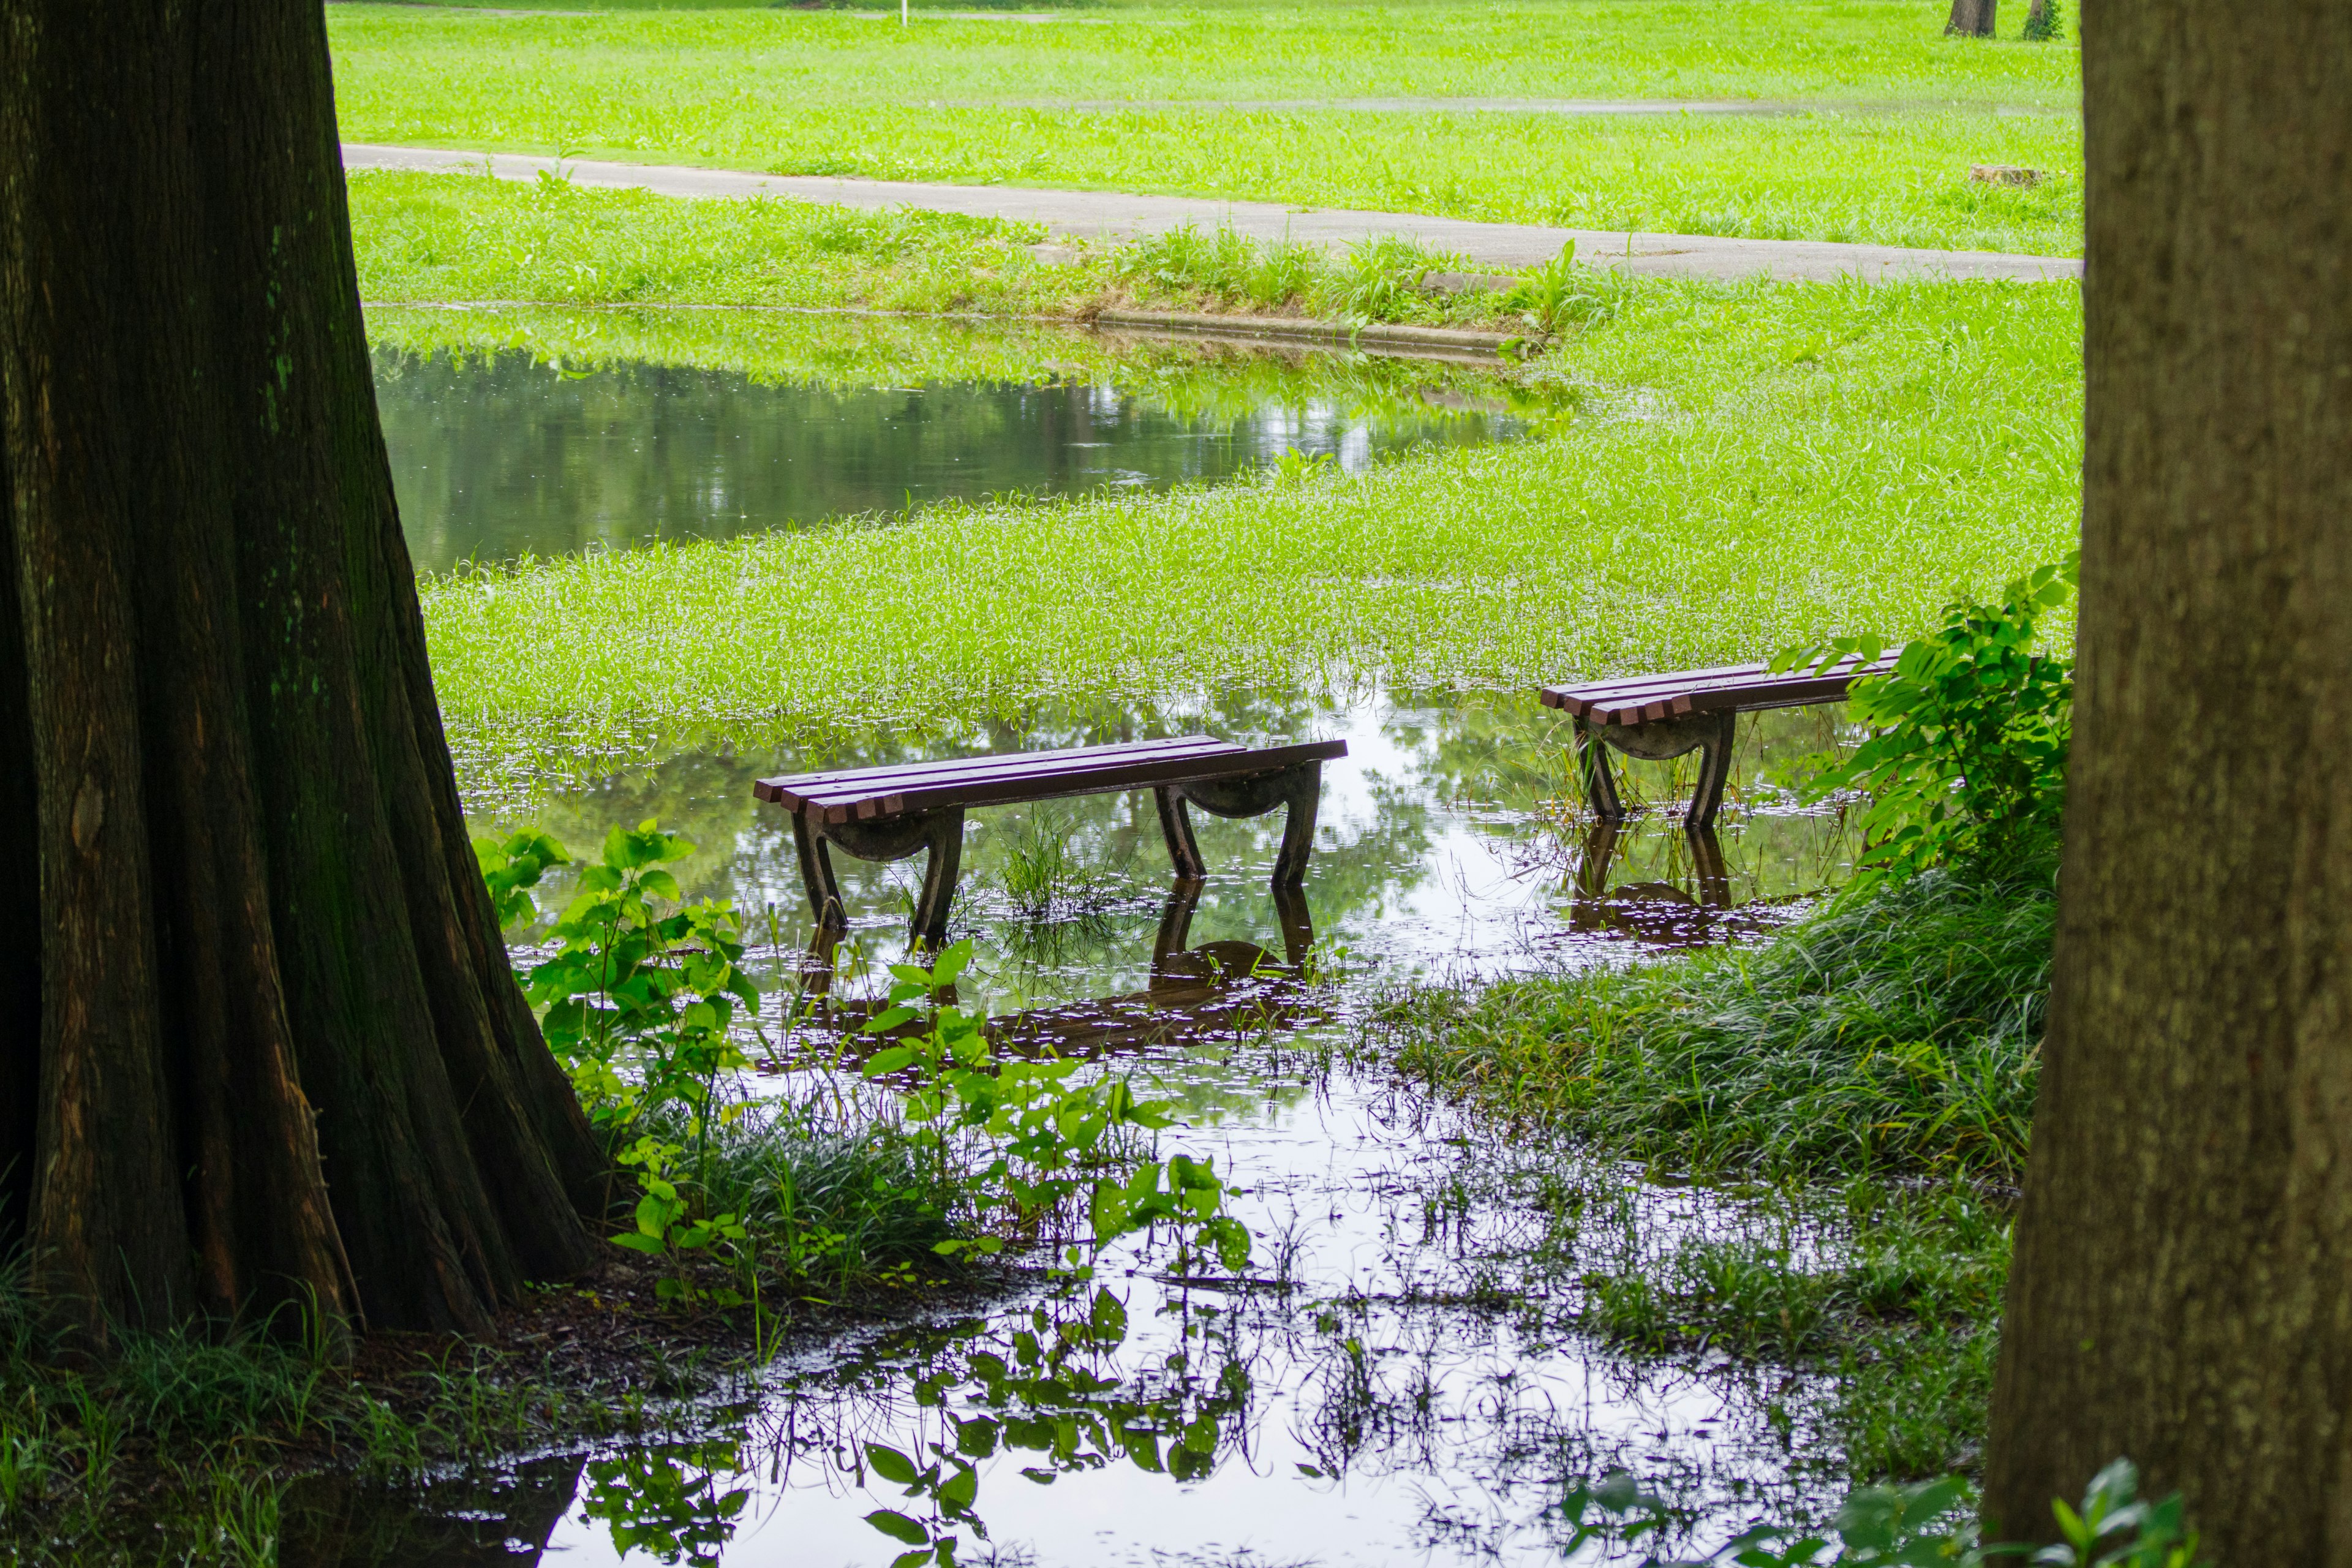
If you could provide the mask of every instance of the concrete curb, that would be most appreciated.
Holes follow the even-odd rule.
[[[1092,318],[1098,326],[1166,332],[1176,331],[1233,337],[1304,341],[1359,347],[1391,347],[1497,356],[1513,333],[1381,323],[1355,327],[1343,323],[1298,319],[1117,309],[1104,309]]]

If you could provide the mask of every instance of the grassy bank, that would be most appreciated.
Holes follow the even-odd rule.
[[[1755,948],[1720,950],[1678,962],[1498,984],[1465,1008],[1418,1020],[1398,1058],[1405,1069],[1507,1116],[1542,1123],[1596,1147],[1677,1171],[1773,1180],[1925,1175],[2012,1185],[2021,1179],[2033,1096],[2055,902],[2046,878],[1983,885],[1937,872],[1836,905]]]
[[[1334,7],[1220,10],[1124,9],[1111,25],[933,19],[908,30],[840,14],[754,11],[499,17],[398,7],[336,6],[332,17],[342,133],[352,140],[701,163],[773,172],[1198,195],[1591,227],[2079,254],[2082,235],[2077,69],[2072,47],[1946,41],[1932,5],[1904,4]],[[1770,114],[1589,115],[1481,109],[1481,102],[1622,98],[1801,102],[1801,110]],[[2027,164],[2053,176],[2030,190],[1971,183],[1973,163]]]
[[[698,1429],[697,1400],[755,1369],[777,1346],[903,1307],[916,1287],[951,1281],[958,1270],[935,1252],[959,1195],[919,1165],[888,1125],[831,1129],[774,1113],[730,1121],[711,1159],[708,1198],[742,1218],[747,1233],[730,1264],[695,1264],[706,1285],[761,1283],[759,1313],[669,1299],[677,1265],[608,1247],[587,1277],[527,1290],[481,1338],[380,1331],[367,1335],[354,1362],[335,1361],[328,1339],[294,1320],[124,1331],[103,1363],[61,1352],[26,1289],[23,1257],[0,1265],[0,1561],[24,1564],[190,1563],[257,1568],[278,1563],[299,1478],[331,1473],[336,1486],[387,1495],[457,1467],[494,1467],[522,1452],[560,1452]]]
[[[1974,1464],[1984,1429],[2009,1253],[2007,1195],[2021,1174],[2038,1069],[2055,898],[2047,867],[2000,878],[1938,871],[1842,900],[1756,948],[1705,952],[1633,967],[1507,983],[1471,995],[1427,989],[1401,996],[1381,1016],[1382,1047],[1407,1075],[1522,1128],[1569,1140],[1587,1153],[1640,1160],[1655,1171],[1729,1183],[1746,1197],[1734,1222],[1714,1233],[1647,1242],[1630,1234],[1620,1253],[1581,1278],[1580,1325],[1602,1337],[1654,1353],[1710,1346],[1824,1375],[1777,1418],[1786,1434],[1828,1451],[1854,1479],[1925,1476]]]
[[[900,521],[557,561],[429,581],[423,591],[439,694],[453,721],[479,736],[592,742],[600,729],[780,736],[824,723],[975,716],[1041,699],[1171,693],[1356,672],[1402,683],[1517,685],[1631,667],[1667,668],[1760,656],[1825,628],[1914,630],[1957,589],[1984,586],[2063,551],[2074,530],[2079,442],[2078,293],[2068,286],[1970,284],[1773,287],[1643,284],[1546,358],[1544,371],[1587,407],[1548,439],[1412,457],[1355,477],[1313,475],[1156,496],[935,509]]]
[[[1116,305],[1524,330],[1520,296],[1494,289],[1444,295],[1415,287],[1425,271],[1464,265],[1458,259],[1390,238],[1332,258],[1302,246],[1260,245],[1229,231],[1182,230],[1127,247],[1061,252],[1049,262],[1030,249],[1044,235],[1039,226],[908,210],[874,211],[785,200],[698,202],[633,191],[583,187],[549,174],[520,183],[470,174],[360,172],[349,183],[361,293],[369,301],[678,305],[1075,319]]]

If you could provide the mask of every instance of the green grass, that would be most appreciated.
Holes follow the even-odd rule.
[[[1851,1480],[1913,1479],[1975,1467],[1983,1438],[2011,1238],[2007,1214],[1964,1191],[1909,1191],[1860,1179],[1826,1199],[1782,1191],[1748,1205],[1727,1230],[1633,1247],[1581,1277],[1578,1326],[1625,1347],[1657,1355],[1707,1350],[1833,1374],[1765,1417],[1812,1453],[1833,1452],[1835,1468]]]
[[[1945,40],[1935,6],[1923,3],[1581,4],[1123,11],[1108,26],[932,20],[909,30],[836,15],[731,11],[509,19],[401,8],[336,7],[332,18],[342,132],[355,140],[707,163],[783,173],[1113,189],[1360,207],[1575,226],[2079,254],[2082,236],[2077,69],[2073,47]],[[1583,116],[1454,110],[1403,113],[1296,105],[1397,98],[1803,100],[1809,111],[1765,116]],[[1969,164],[2030,164],[2054,176],[2032,190],[1971,184]]]
[[[1150,338],[1105,335],[1066,322],[633,309],[501,308],[453,310],[383,305],[367,310],[370,341],[412,358],[475,361],[520,353],[554,372],[656,365],[733,374],[756,385],[815,384],[839,389],[892,387],[942,382],[1030,382],[1044,377],[1108,385],[1147,395],[1179,416],[1238,417],[1268,405],[1327,399],[1358,408],[1410,412],[1425,408],[1424,394],[1453,392],[1538,422],[1561,417],[1565,398],[1544,376],[1510,364],[1358,355],[1339,345],[1286,345],[1278,350],[1181,334]]]
[[[1370,240],[1336,258],[1304,247],[1188,227],[1047,265],[1027,248],[1043,236],[1036,226],[909,210],[871,211],[785,200],[692,202],[635,191],[582,187],[547,174],[527,183],[466,175],[362,172],[350,179],[354,245],[362,297],[372,302],[645,304],[996,316],[1079,317],[1118,304],[1354,320],[1492,326],[1516,310],[1517,298],[1493,289],[1439,295],[1414,287],[1424,272],[1464,265],[1396,236]]]
[[[1957,592],[1988,586],[2063,551],[2074,530],[2079,458],[2078,292],[2069,285],[1727,286],[1659,282],[1627,289],[1614,310],[1547,356],[1542,374],[1577,392],[1588,410],[1543,440],[1413,457],[1365,473],[1124,497],[958,508],[728,542],[573,558],[426,582],[423,594],[440,700],[472,747],[593,746],[603,733],[782,737],[818,728],[980,716],[1052,698],[1143,697],[1365,674],[1404,684],[1525,686],[1574,675],[1755,658],[1830,628],[1913,632]]]
[[[2021,1176],[2036,1084],[2055,900],[2049,866],[2000,875],[1940,871],[1849,894],[1756,946],[1496,984],[1475,994],[1408,991],[1376,1019],[1374,1038],[1405,1074],[1511,1128],[1563,1138],[1581,1153],[1726,1183],[1723,1219],[1660,1236],[1633,1226],[1579,1277],[1578,1326],[1641,1352],[1675,1355],[1703,1348],[1824,1375],[1768,1405],[1767,1422],[1853,1480],[1929,1476],[1975,1467],[1983,1439],[2011,1246],[2007,1195]]]
[[[2080,70],[2072,41],[2053,47],[2003,42],[1945,38],[1941,0],[1549,0],[1507,4],[1294,4],[1181,5],[1139,4],[1079,13],[1073,26],[932,17],[904,32],[867,18],[763,7],[585,16],[492,16],[392,5],[336,5],[329,13],[341,95],[394,86],[386,70],[409,70],[420,98],[463,89],[487,105],[498,86],[523,84],[518,114],[619,81],[629,61],[656,52],[668,56],[669,88],[685,105],[744,99],[772,112],[811,99],[874,103],[1059,99],[1088,101],[1385,97],[1552,100],[1642,99],[2076,108]],[[495,74],[469,89],[453,79],[457,69],[488,63]],[[963,0],[934,0],[933,9],[984,10]],[[570,70],[589,73],[570,86],[544,79]]]
[[[1785,1180],[1927,1174],[2012,1184],[2021,1180],[2038,1068],[2055,897],[2047,868],[1989,881],[1938,872],[1845,897],[1757,948],[1720,950],[1667,963],[1500,984],[1457,1008],[1426,995],[1400,1005],[1398,1061],[1405,1070],[1501,1114],[1537,1121],[1601,1149],[1671,1169]]]

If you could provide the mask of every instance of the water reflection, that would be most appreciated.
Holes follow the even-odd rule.
[[[1349,754],[1325,766],[1317,841],[1305,889],[1318,945],[1335,968],[1396,978],[1492,976],[1768,929],[1843,877],[1853,846],[1843,816],[1796,807],[1790,787],[1816,756],[1839,743],[1833,710],[1779,710],[1741,729],[1727,814],[1714,838],[1696,844],[1654,805],[1611,836],[1596,836],[1580,803],[1569,723],[1521,693],[1305,692],[1228,691],[1197,702],[1014,710],[958,731],[833,735],[796,748],[739,752],[725,746],[667,752],[585,776],[574,761],[519,759],[457,738],[468,810],[479,832],[538,824],[571,845],[593,845],[613,824],[654,816],[686,830],[701,848],[678,869],[682,882],[753,911],[759,958],[784,991],[796,987],[814,938],[787,813],[752,800],[752,780],[786,773],[1203,733],[1253,745],[1307,738],[1347,740]],[[1150,991],[1169,887],[1160,829],[1150,792],[971,811],[950,938],[972,938],[981,958],[961,985],[967,1000],[1001,1016]],[[1278,816],[1198,823],[1209,872],[1186,916],[1187,945],[1232,941],[1286,953],[1292,935],[1265,886],[1284,826]],[[825,990],[835,998],[874,994],[902,950],[919,871],[845,859],[837,868],[847,928],[824,955]],[[1670,801],[1685,762],[1627,765],[1629,800]],[[1049,887],[1035,879],[1051,847]]]
[[[1254,942],[1230,939],[1189,945],[1190,928],[1206,882],[1201,879],[1179,879],[1170,889],[1152,936],[1148,985],[1136,992],[992,1016],[985,1026],[989,1039],[1002,1052],[1087,1060],[1159,1047],[1299,1026],[1325,1015],[1306,981],[1315,945],[1311,911],[1301,889],[1277,887],[1270,895],[1281,932],[1281,955]],[[882,997],[837,998],[832,992],[841,933],[830,924],[818,923],[802,965],[798,991],[788,1002],[797,1026],[785,1037],[808,1059],[858,1060],[866,1046],[860,1026],[887,1005]],[[787,1055],[773,1065],[786,1070],[799,1058]],[[960,1001],[952,986],[940,1000]],[[1069,928],[1047,924],[1045,933]]]
[[[779,987],[855,1022],[903,947],[912,878],[886,867],[844,866],[846,933],[814,945],[786,814],[751,801],[753,777],[832,766],[1205,732],[1231,739],[1346,738],[1349,756],[1327,766],[1318,847],[1300,899],[1268,894],[1279,818],[1201,823],[1212,877],[1171,889],[1150,792],[973,813],[961,921],[984,959],[958,985],[994,1016],[1001,1045],[1108,1058],[1178,1108],[1185,1149],[1213,1157],[1254,1244],[1248,1268],[1227,1278],[1177,1271],[1170,1249],[1143,1236],[1104,1251],[1092,1281],[1070,1289],[1033,1273],[1017,1297],[961,1320],[848,1332],[777,1363],[726,1409],[695,1411],[692,1438],[624,1443],[586,1455],[560,1520],[536,1538],[567,1564],[717,1561],[734,1568],[953,1561],[1048,1565],[1557,1563],[1571,1537],[1556,1506],[1567,1484],[1622,1466],[1685,1506],[1691,1530],[1822,1501],[1835,1479],[1791,1467],[1787,1409],[1813,1375],[1707,1353],[1682,1360],[1614,1352],[1582,1331],[1582,1291],[1660,1237],[1717,1235],[1739,1223],[1736,1195],[1646,1184],[1636,1170],[1582,1165],[1431,1105],[1346,1048],[1366,1004],[1406,978],[1453,979],[1597,962],[1763,929],[1841,877],[1853,846],[1841,818],[1798,808],[1790,786],[1840,734],[1834,712],[1778,711],[1743,728],[1723,826],[1693,835],[1659,809],[1604,830],[1580,812],[1568,725],[1517,693],[1230,691],[1201,702],[1013,712],[963,731],[837,735],[789,752],[667,752],[584,781],[571,759],[532,768],[472,750],[463,778],[478,826],[538,823],[584,844],[614,822],[658,816],[701,844],[680,880],[750,907]],[[534,1500],[483,1501],[478,1490],[419,1511],[496,1517],[485,1535],[530,1551]],[[755,1093],[795,1093],[843,1062],[785,1055],[751,1082]],[[1624,780],[1634,801],[1670,799],[1676,763],[1633,763]],[[1043,843],[1059,848],[1050,888],[1030,877]]]
[[[1357,356],[1197,348],[1178,373],[1098,370],[1019,382],[982,379],[870,385],[840,377],[774,382],[728,370],[626,362],[583,371],[520,348],[473,354],[380,345],[373,351],[377,396],[410,554],[420,571],[670,540],[719,538],[953,499],[974,500],[1010,491],[1049,495],[1222,479],[1295,452],[1354,470],[1417,443],[1479,443],[1524,435],[1540,415],[1498,376],[1391,360],[1377,370]]]

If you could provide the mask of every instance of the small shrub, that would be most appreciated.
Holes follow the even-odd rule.
[[[2038,617],[2070,597],[2076,582],[2077,557],[2012,581],[1998,604],[1954,603],[1937,629],[1905,646],[1892,671],[1855,681],[1850,698],[1852,715],[1874,731],[1847,760],[1820,774],[1807,791],[1816,800],[1853,787],[1868,791],[1872,800],[1862,819],[1867,844],[1857,868],[1856,884],[1905,878],[1942,864],[2004,865],[2044,859],[2053,854],[2063,809],[2073,692],[2071,660],[2036,651]],[[1882,640],[1862,636],[1782,654],[1775,669],[1830,668],[1848,657],[1867,664],[1881,657]]]

